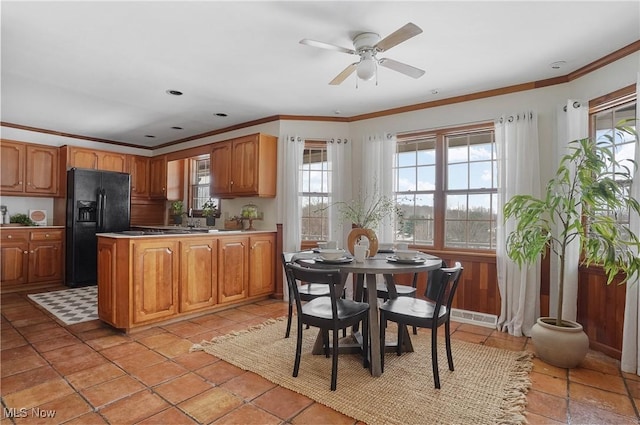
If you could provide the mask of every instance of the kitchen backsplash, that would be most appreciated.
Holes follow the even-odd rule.
[[[28,197],[0,196],[0,205],[3,205],[7,207],[7,216],[11,216],[19,213],[28,214],[30,210],[38,209],[39,210],[45,210],[47,214],[47,225],[53,225],[53,198]]]

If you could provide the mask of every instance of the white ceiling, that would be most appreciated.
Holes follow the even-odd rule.
[[[1,1],[1,118],[2,122],[149,147],[274,115],[302,115],[347,117],[491,89],[565,75],[640,39],[640,2],[590,1],[490,2],[432,1],[250,2],[180,1],[102,2],[82,1],[60,2]],[[309,38],[350,48],[353,35],[369,30],[384,37],[409,22],[417,24],[424,32],[380,55],[426,70],[426,74],[416,80],[383,67],[378,70],[378,82],[360,82],[357,90],[355,73],[338,87],[327,83],[358,57],[299,44],[300,39]],[[555,71],[549,65],[556,61],[567,61],[564,67]],[[166,95],[168,88],[184,92],[180,97]],[[228,114],[225,119],[213,115],[220,112]]]

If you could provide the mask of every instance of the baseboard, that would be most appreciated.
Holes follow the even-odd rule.
[[[458,322],[472,324],[485,327],[491,328],[495,328],[497,325],[497,316],[495,315],[485,313],[456,309],[455,308],[451,310],[451,319]]]

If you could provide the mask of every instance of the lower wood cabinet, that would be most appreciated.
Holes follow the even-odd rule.
[[[133,323],[138,324],[173,316],[178,312],[178,288],[180,264],[179,249],[179,241],[160,239],[139,241],[133,244],[133,261],[134,267],[132,271],[133,281]]]
[[[248,253],[249,237],[231,237],[220,240],[219,259],[219,303],[225,303],[242,299],[247,298],[247,288],[249,272],[248,257]]]
[[[250,238],[249,263],[249,296],[255,296],[274,293],[275,289],[275,267],[274,258],[276,257],[275,238],[273,235],[257,235]]]
[[[63,229],[8,228],[1,231],[0,242],[0,284],[2,289],[19,289],[28,285],[37,284],[61,284],[63,279]]]
[[[256,297],[269,295],[275,288],[275,235],[270,233],[247,236],[184,236],[116,237],[99,236],[98,241],[98,311],[100,319],[118,328],[129,330],[136,327],[173,319],[182,315],[204,312]]]
[[[180,240],[180,260],[181,268],[179,294],[181,312],[188,312],[214,306],[217,302],[218,269],[217,265],[218,261],[218,240],[209,238],[203,239],[194,239]]]

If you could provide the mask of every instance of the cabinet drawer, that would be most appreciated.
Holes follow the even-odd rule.
[[[29,231],[9,231],[3,230],[0,234],[0,241],[5,242],[28,242]]]
[[[41,241],[58,240],[62,240],[62,230],[50,230],[46,231],[32,231],[30,237],[30,241]]]

